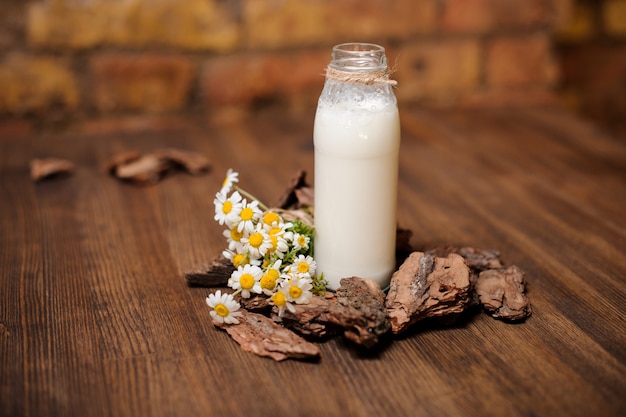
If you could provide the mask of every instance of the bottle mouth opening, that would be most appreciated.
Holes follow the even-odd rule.
[[[384,47],[376,44],[368,43],[342,43],[333,47],[332,54],[332,59],[330,66],[335,69],[345,71],[372,71],[385,69],[387,66]]]

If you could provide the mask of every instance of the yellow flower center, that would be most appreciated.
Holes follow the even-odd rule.
[[[271,251],[272,251],[276,250],[278,242],[278,238],[276,236],[272,235],[270,237],[270,241],[272,246],[271,247]]]
[[[277,287],[276,286],[276,280],[278,279],[279,275],[278,276],[278,271],[274,269],[270,269],[261,279],[261,288],[264,288],[268,290],[272,290]]]
[[[298,265],[297,269],[299,273],[307,273],[309,270],[309,264],[306,262],[300,262]]]
[[[238,232],[236,227],[230,230],[230,236],[233,241],[239,242],[243,236],[243,232]]]
[[[286,304],[286,300],[285,296],[282,292],[278,292],[274,294],[273,294],[271,298],[274,304],[275,305],[279,307],[283,306]]]
[[[232,211],[233,205],[231,201],[230,200],[226,200],[223,205],[222,210],[224,214],[228,214]]]
[[[276,235],[278,235],[282,230],[282,229],[278,227],[274,227],[270,229],[269,234],[273,236]]]
[[[241,219],[245,221],[248,221],[252,219],[254,214],[254,211],[249,207],[245,207],[241,212]]]
[[[270,225],[276,222],[280,222],[280,218],[277,213],[269,211],[267,212],[266,212],[263,218],[263,222],[268,225]]]
[[[295,286],[291,286],[289,290],[289,294],[292,298],[297,299],[302,295],[302,289],[294,285]]]
[[[271,270],[261,278],[260,283],[260,284],[263,289],[272,290],[276,287],[277,273],[275,278],[271,272],[274,270]]]
[[[228,176],[226,177],[225,178],[222,184],[222,188],[224,188],[229,182],[229,178]]]
[[[244,254],[239,253],[234,256],[232,260],[234,266],[237,267],[245,263],[246,259],[246,255]]]
[[[226,317],[230,314],[229,310],[224,304],[220,303],[214,307],[214,311],[220,316],[222,317]]]
[[[300,246],[304,246],[306,243],[306,237],[302,235],[298,237],[298,243]]]
[[[250,290],[254,285],[255,283],[254,277],[251,274],[247,273],[240,275],[240,284],[242,289]]]
[[[250,245],[256,248],[259,248],[263,242],[263,236],[260,232],[255,232],[250,236],[249,241]]]

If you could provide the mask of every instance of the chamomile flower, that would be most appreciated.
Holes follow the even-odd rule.
[[[264,225],[264,226],[271,227],[279,224],[282,223],[282,219],[275,211],[269,210],[264,213],[263,212],[262,221]]]
[[[275,261],[273,265],[266,269],[260,281],[260,283],[263,293],[267,295],[272,295],[278,284],[280,277],[280,270],[282,261],[280,260]]]
[[[291,302],[289,302],[287,295],[284,289],[281,288],[273,294],[270,298],[270,303],[278,308],[278,316],[281,317],[283,316],[285,309],[289,310],[290,312],[295,313],[295,308]]]
[[[309,247],[310,237],[307,236],[303,234],[295,233],[293,235],[293,245],[294,249],[298,250],[307,250]]]
[[[234,227],[228,229],[223,232],[223,234],[227,239],[228,249],[232,251],[243,252],[243,248],[244,246],[241,240],[244,236],[244,233],[238,231],[236,226],[232,226]]]
[[[286,280],[284,285],[288,301],[298,304],[307,304],[312,294],[311,290],[313,288],[311,279],[305,278],[292,277],[292,278]]]
[[[237,229],[240,233],[244,231],[248,233],[252,233],[255,229],[255,225],[261,217],[262,213],[258,207],[259,203],[256,199],[249,203],[244,199],[243,205],[241,210],[238,214],[238,222]]]
[[[308,255],[299,255],[297,259],[293,263],[291,266],[290,271],[297,276],[304,277],[310,277],[315,275],[316,263],[312,257]]]
[[[268,229],[268,233],[270,237],[271,244],[270,253],[276,253],[281,259],[289,249],[288,241],[293,237],[293,233],[286,230],[293,224],[289,223],[281,223],[283,224],[278,224]]]
[[[243,250],[249,252],[251,257],[260,258],[264,256],[272,247],[272,243],[269,234],[262,229],[261,227],[257,227],[249,236],[245,236],[241,238],[241,242],[243,245]]]
[[[232,273],[227,285],[235,290],[240,290],[242,298],[249,298],[253,292],[259,294],[263,291],[262,290],[259,282],[262,276],[262,271],[257,265],[245,264],[244,267],[240,266]]]
[[[236,191],[229,197],[223,193],[217,193],[214,200],[215,210],[215,220],[221,225],[225,224],[229,227],[232,227],[239,219],[245,200],[242,203],[242,196]]]
[[[230,192],[234,184],[238,182],[238,179],[239,173],[234,171],[233,170],[229,168],[226,175],[221,188],[220,193],[227,194]]]
[[[219,323],[234,324],[238,324],[239,322],[237,318],[243,314],[239,311],[240,304],[235,301],[232,295],[226,293],[222,294],[221,290],[217,290],[214,294],[210,294],[206,299],[207,305],[213,309],[210,314],[214,321]]]
[[[230,260],[235,268],[238,268],[246,264],[249,264],[257,266],[261,264],[261,260],[257,258],[251,258],[247,252],[242,252],[230,250],[225,250],[221,253],[224,257]]]

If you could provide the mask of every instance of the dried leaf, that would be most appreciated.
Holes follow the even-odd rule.
[[[111,157],[109,161],[105,165],[106,172],[112,175],[115,175],[115,172],[118,166],[125,165],[140,158],[143,155],[138,151],[132,150],[130,151],[125,151],[117,153]]]
[[[210,168],[210,162],[205,156],[199,153],[191,151],[174,148],[162,148],[164,149],[155,150],[152,154],[164,160],[171,162],[177,166],[181,167],[187,172],[192,175],[198,175],[209,170]]]
[[[75,165],[70,161],[62,159],[49,157],[51,158],[37,158],[30,161],[30,176],[33,181],[39,181],[54,176],[65,174],[70,174],[74,171]]]
[[[161,180],[165,175],[178,168],[182,169],[193,175],[198,175],[209,170],[210,166],[207,158],[199,153],[173,148],[162,148],[149,153],[143,154],[136,151],[129,151],[121,152],[113,156],[106,166],[108,172],[119,179],[141,185],[147,185],[154,184]]]
[[[120,179],[130,181],[139,184],[147,185],[157,183],[170,167],[170,163],[152,154],[146,154],[137,159],[121,165],[118,165],[115,170],[115,176]]]

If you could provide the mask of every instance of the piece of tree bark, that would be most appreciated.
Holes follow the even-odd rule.
[[[276,361],[280,361],[291,358],[296,359],[308,359],[320,357],[320,351],[317,345],[309,342],[288,329],[275,323],[269,318],[260,314],[249,312],[245,310],[240,310],[242,314],[238,319],[240,324],[232,325],[226,325],[214,322],[215,325],[224,329],[244,350],[255,354],[259,356],[272,358]]]
[[[494,249],[486,249],[480,250],[470,247],[462,247],[456,252],[466,260],[470,268],[475,271],[480,271],[490,269],[500,268],[503,266],[499,256],[500,256],[500,252]]]
[[[298,202],[297,206],[300,208],[305,207],[314,207],[314,190],[312,187],[304,186],[305,187],[298,188],[294,190]]]
[[[475,286],[475,290],[479,298],[481,304],[490,312],[493,317],[513,321],[518,321],[526,318],[531,315],[531,308],[529,300],[525,295],[524,274],[516,265],[506,268],[492,269],[486,270],[480,273]]]
[[[452,254],[445,258],[436,257],[432,254],[425,254],[421,252],[413,252],[392,277],[390,287],[386,301],[387,312],[390,319],[393,333],[399,333],[405,330],[412,324],[420,320],[430,317],[439,317],[463,312],[469,301],[470,281],[469,276],[470,272],[466,262],[460,255]]]
[[[221,255],[210,262],[204,262],[184,272],[184,275],[190,285],[213,287],[225,286],[232,273],[235,269],[230,260]]]
[[[302,335],[320,338],[324,338],[343,333],[346,338],[357,344],[370,347],[378,343],[380,335],[373,331],[373,325],[363,312],[351,307],[342,305],[333,300],[318,296],[312,296],[308,304],[300,304],[294,305],[295,311],[291,312],[286,309],[280,317],[275,306],[272,312],[272,317],[275,321],[295,330]]]
[[[74,163],[70,161],[57,158],[50,157],[46,158],[36,158],[30,161],[30,175],[32,180],[36,182],[53,176],[64,175],[70,174],[74,171],[75,167]]]
[[[320,338],[324,338],[337,335],[342,331],[341,327],[333,322],[337,320],[331,320],[331,316],[337,316],[336,310],[341,310],[346,308],[338,304],[336,301],[317,296],[312,296],[307,304],[298,304],[294,305],[295,313],[285,309],[282,315],[279,315],[277,308],[273,308],[271,317],[276,322],[293,329],[302,335]]]
[[[336,292],[337,302],[342,305],[353,308],[361,312],[364,318],[367,322],[366,327],[368,333],[368,337],[360,337],[355,342],[370,348],[379,342],[379,338],[390,330],[391,326],[387,314],[385,304],[385,295],[378,284],[372,280],[358,277],[341,278],[340,285]]]
[[[484,270],[490,269],[501,268],[503,265],[499,257],[500,255],[499,251],[492,249],[477,249],[470,247],[441,246],[425,252],[427,253],[431,253],[438,257],[446,257],[451,253],[455,253],[460,255],[467,261],[468,265],[472,271],[477,274]]]
[[[314,207],[313,190],[306,181],[306,171],[300,170],[294,178],[292,178],[288,187],[278,200],[276,207],[287,210],[293,210],[305,207]]]
[[[241,307],[248,311],[260,313],[265,313],[269,312],[272,306],[270,302],[270,298],[262,294],[258,295],[254,295],[249,298],[244,298],[239,295],[236,297],[236,301],[240,303]]]
[[[493,317],[511,321],[523,320],[531,315],[530,301],[525,294],[524,272],[516,266],[505,269],[500,258],[500,252],[494,249],[477,249],[469,247],[442,246],[427,252],[437,254],[437,256],[446,256],[450,253],[456,253],[462,256],[467,262],[470,268],[471,294],[471,306],[483,306]],[[480,287],[478,285],[480,274],[487,271],[495,271],[484,275]]]

